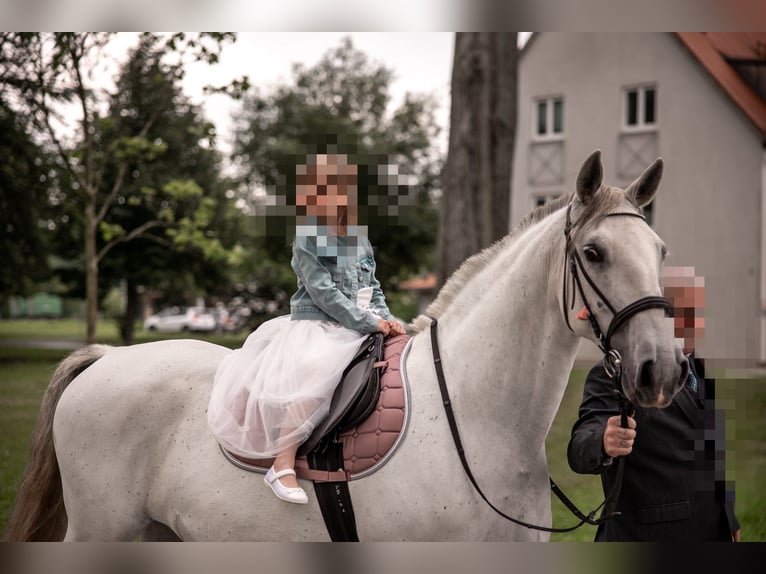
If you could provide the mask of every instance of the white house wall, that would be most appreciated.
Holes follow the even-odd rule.
[[[709,358],[724,359],[728,363],[757,361],[760,349],[761,169],[763,153],[758,131],[672,33],[623,34],[543,33],[535,37],[523,55],[519,67],[519,116],[513,180],[512,226],[534,207],[535,197],[571,192],[581,162],[595,149],[602,149],[606,183],[625,187],[633,180],[635,168],[625,170],[625,137],[621,130],[624,86],[651,84],[656,86],[657,131],[642,135],[645,154],[662,156],[666,163],[663,180],[654,208],[654,227],[670,248],[669,265],[693,265],[706,279],[706,340],[700,351]],[[533,99],[546,96],[564,96],[564,132],[563,139],[535,145],[532,137]],[[580,359],[595,358],[596,348],[585,344]],[[545,176],[540,176],[540,165],[546,165]],[[530,168],[538,169],[532,178]]]

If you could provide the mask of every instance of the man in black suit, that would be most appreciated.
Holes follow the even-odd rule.
[[[715,408],[714,380],[705,378],[704,361],[694,355],[695,341],[700,341],[704,331],[704,318],[700,312],[704,305],[704,278],[695,276],[693,268],[669,268],[664,275],[664,293],[674,306],[675,337],[684,339],[684,352],[688,355],[691,370],[686,385],[666,409],[636,407],[627,428],[621,428],[618,401],[612,390],[613,386],[600,361],[590,372],[586,380],[578,419],[573,427],[568,448],[568,460],[571,468],[577,473],[600,474],[605,495],[611,491],[616,472],[615,458],[624,456],[624,474],[617,511],[621,513],[598,526],[595,541],[739,541],[739,522],[734,514],[734,492],[726,487],[724,461],[725,446],[723,412]]]

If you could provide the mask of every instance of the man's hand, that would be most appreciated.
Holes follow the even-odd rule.
[[[636,433],[636,420],[632,417],[628,417],[628,428],[621,428],[620,423],[621,418],[618,414],[609,418],[606,425],[603,437],[603,451],[610,457],[624,456],[631,453]]]

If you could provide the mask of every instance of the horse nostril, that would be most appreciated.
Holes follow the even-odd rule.
[[[647,361],[642,364],[640,371],[639,383],[642,388],[649,388],[653,387],[654,379],[652,367],[653,363],[652,361]]]

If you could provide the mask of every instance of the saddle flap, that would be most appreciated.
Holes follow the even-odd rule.
[[[363,342],[358,353],[345,370],[332,398],[329,413],[322,423],[316,427],[311,435],[299,448],[298,455],[301,456],[312,451],[324,437],[337,429],[341,430],[346,427],[354,424],[367,417],[375,406],[380,392],[380,384],[379,369],[375,369],[375,363],[383,358],[383,346],[384,336],[380,333],[373,333]]]

